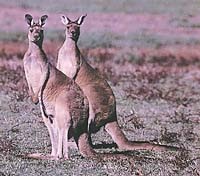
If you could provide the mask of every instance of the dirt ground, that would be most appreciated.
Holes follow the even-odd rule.
[[[100,71],[108,80],[116,96],[118,120],[121,128],[129,139],[135,141],[147,141],[182,148],[178,151],[157,152],[140,150],[134,151],[121,151],[111,146],[113,141],[103,129],[92,137],[97,153],[113,153],[112,157],[103,160],[85,159],[74,149],[70,149],[70,159],[65,161],[53,161],[28,159],[24,155],[32,153],[49,153],[51,148],[47,130],[42,120],[39,107],[31,102],[27,94],[28,91],[22,63],[22,59],[27,47],[27,42],[1,41],[0,46],[0,176],[51,176],[55,175],[94,176],[135,176],[200,176],[200,170],[200,87],[200,42],[195,42],[190,45],[182,43],[176,43],[172,45],[160,45],[156,47],[136,47],[118,46],[88,48],[81,45],[81,50],[84,56],[92,66]],[[200,16],[188,16],[178,19],[167,14],[163,15],[151,14],[133,14],[118,13],[106,14],[94,13],[89,15],[82,33],[89,33],[96,30],[103,31],[108,29],[117,35],[142,31],[146,33],[155,33],[166,37],[199,38],[200,32],[198,26],[190,28],[195,22],[200,20]],[[23,32],[28,29],[21,18],[27,12],[31,10],[12,7],[0,7],[0,19],[7,19],[0,21],[1,30],[11,32],[17,29]],[[45,40],[44,47],[51,62],[55,65],[57,52],[63,42]],[[50,14],[50,19],[46,29],[52,29],[56,26],[59,30],[63,28],[57,14]],[[35,9],[30,12],[37,15],[42,14]],[[69,16],[75,17],[81,13],[69,13]],[[18,20],[11,22],[14,16]]]

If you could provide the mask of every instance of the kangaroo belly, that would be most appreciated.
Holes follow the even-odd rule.
[[[41,72],[36,73],[38,72],[36,72],[32,73],[31,71],[28,75],[28,78],[30,82],[34,93],[35,93],[41,88],[40,81],[42,74]]]

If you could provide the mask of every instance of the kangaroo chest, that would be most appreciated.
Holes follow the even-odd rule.
[[[26,76],[30,83],[32,87],[34,92],[36,92],[41,87],[40,83],[43,78],[45,73],[44,70],[45,65],[35,60],[36,59],[31,57],[24,62],[25,67],[26,71]]]
[[[72,78],[76,75],[78,68],[79,70],[80,62],[80,58],[76,53],[64,50],[65,49],[61,49],[59,52],[58,59],[58,63],[57,68],[61,71],[66,75],[71,78]]]

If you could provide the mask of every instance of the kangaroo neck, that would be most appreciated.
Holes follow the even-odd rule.
[[[47,58],[45,53],[43,49],[42,48],[42,42],[40,43],[36,43],[29,41],[29,45],[28,50],[30,54],[30,55],[35,56],[36,56],[35,59],[45,62],[47,62]]]
[[[66,37],[65,41],[63,47],[64,45],[65,51],[65,52],[69,53],[72,57],[80,57],[80,53],[79,49],[77,45],[77,42],[70,38]]]

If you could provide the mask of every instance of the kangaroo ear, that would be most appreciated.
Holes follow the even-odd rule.
[[[26,14],[25,17],[25,19],[28,25],[31,26],[33,23],[33,18],[30,14]]]
[[[87,15],[86,13],[85,15],[83,15],[76,20],[77,24],[80,25],[83,23],[84,19]]]
[[[39,23],[42,27],[44,25],[46,20],[48,17],[47,15],[43,15],[39,20]]]
[[[64,15],[61,15],[61,20],[64,25],[66,25],[70,23],[71,21],[69,18]]]

